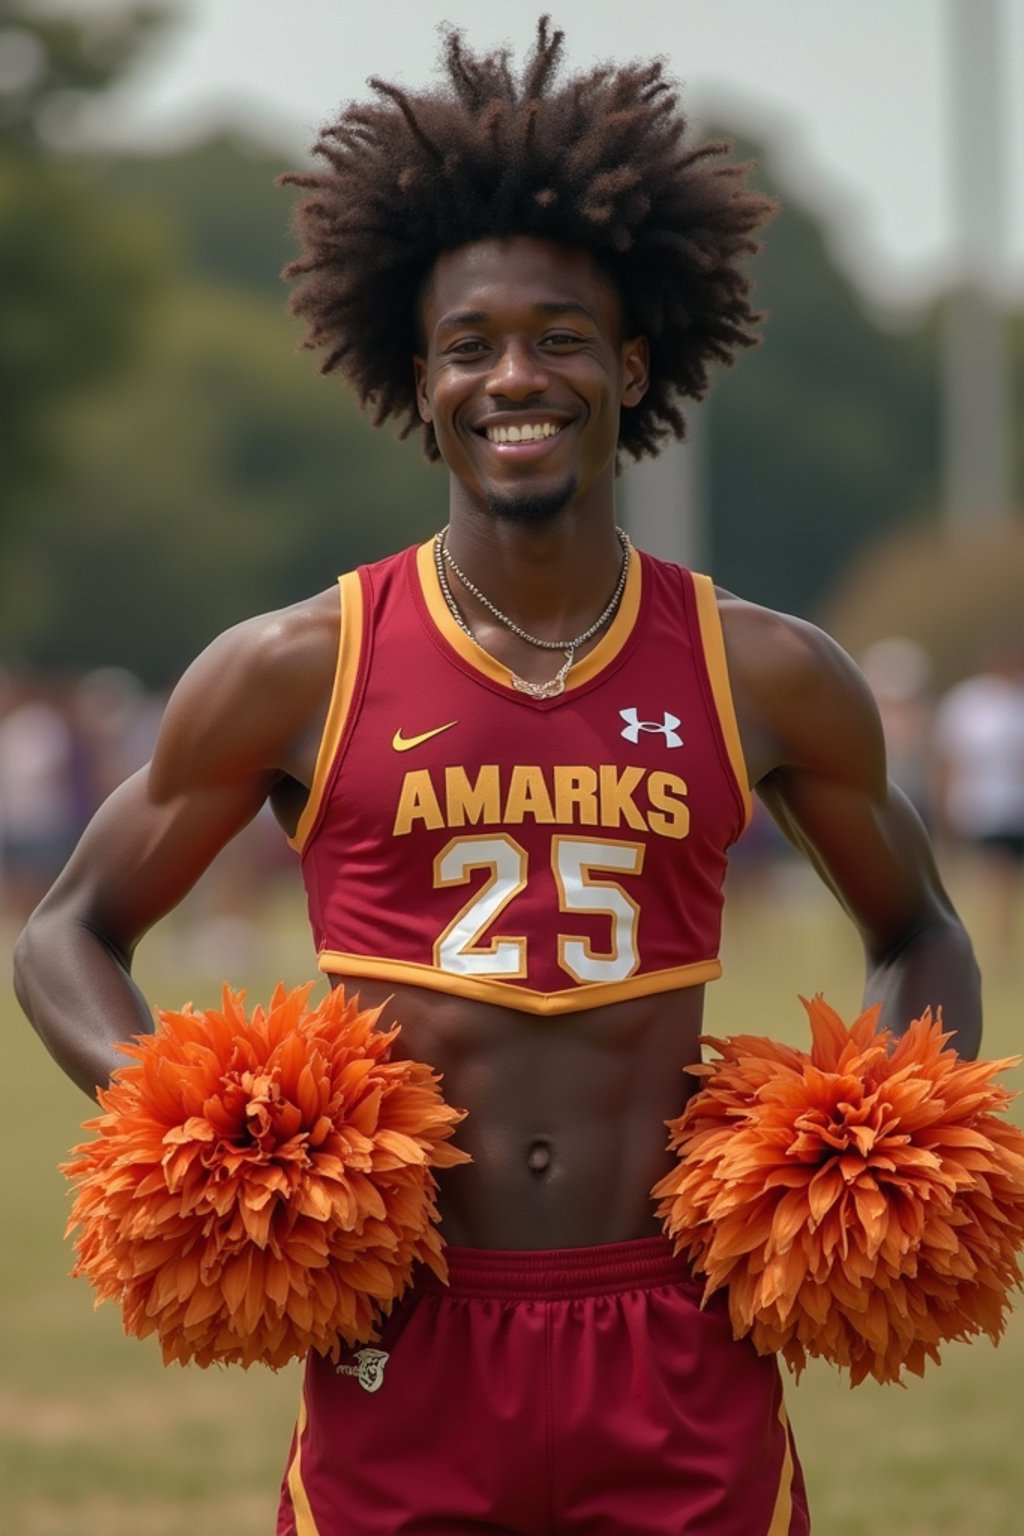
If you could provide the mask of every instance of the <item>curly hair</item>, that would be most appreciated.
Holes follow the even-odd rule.
[[[294,229],[305,253],[284,268],[284,278],[301,278],[289,307],[308,323],[303,346],[325,350],[321,373],[340,372],[379,425],[394,417],[404,438],[421,424],[427,458],[440,457],[432,428],[418,417],[411,358],[418,350],[418,301],[440,253],[479,240],[527,235],[586,249],[617,287],[632,333],[646,334],[651,350],[651,383],[642,403],[622,413],[619,446],[635,458],[657,453],[667,439],[686,433],[680,398],[700,400],[709,389],[708,363],[730,364],[737,350],[757,343],[752,328],[762,317],[752,306],[742,259],[759,248],[752,234],[774,210],[774,202],[744,185],[750,163],[721,163],[730,146],[717,140],[690,147],[676,88],[665,76],[662,61],[603,66],[556,83],[565,35],[540,18],[534,47],[517,80],[504,50],[474,57],[456,29],[446,33],[443,88],[416,94],[372,78],[378,100],[349,106],[322,131],[313,149],[326,168],[279,178],[308,192],[295,209]]]

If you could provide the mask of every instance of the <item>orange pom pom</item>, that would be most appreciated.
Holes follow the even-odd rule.
[[[160,1012],[156,1032],[120,1048],[136,1062],[117,1070],[99,1098],[104,1113],[83,1125],[97,1137],[76,1147],[62,1168],[77,1190],[67,1233],[80,1226],[73,1273],[88,1276],[100,1302],[111,1297],[122,1305],[125,1331],[140,1338],[156,1331],[166,1363],[264,1363],[275,1369],[312,1349],[337,1359],[341,1345],[374,1340],[377,1324],[408,1285],[418,1260],[446,1279],[432,1169],[470,1160],[446,1142],[465,1113],[444,1105],[436,1076],[422,1063],[388,1060],[397,1025],[385,1034],[374,1028],[380,1010],[362,1011],[338,989],[309,1011],[311,984],[288,992],[279,985],[269,1005],[246,1017],[243,994],[224,989],[221,1011]]]
[[[997,1115],[1015,1096],[992,1079],[1021,1059],[970,1062],[944,1047],[949,1038],[928,1012],[899,1038],[876,1030],[878,1008],[863,1013],[849,1028],[820,997],[807,1004],[813,1043],[810,1055],[757,1036],[707,1039],[723,1059],[690,1069],[706,1081],[678,1119],[668,1122],[679,1165],[652,1190],[668,1235],[707,1280],[705,1297],[726,1286],[734,1334],[750,1337],[760,1353],[780,1351],[797,1375],[812,1355],[850,1372],[851,1385],[871,1376],[882,1382],[899,1380],[904,1369],[920,1375],[928,1358],[938,1362],[940,1342],[986,1334],[996,1343],[1005,1326],[1009,1290],[1022,1284],[1017,1252],[1024,1243],[1024,1133]]]

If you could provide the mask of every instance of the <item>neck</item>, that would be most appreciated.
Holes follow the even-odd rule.
[[[579,633],[598,617],[613,591],[622,565],[623,551],[615,526],[613,503],[610,498],[600,511],[573,506],[541,523],[523,523],[497,517],[480,508],[453,507],[445,542],[459,567],[496,607],[526,630],[545,639],[559,639]],[[467,594],[470,621],[488,622],[485,610]]]
[[[522,675],[510,666],[513,686],[537,699],[549,699],[563,692],[567,678],[579,653],[602,633],[617,611],[625,590],[632,549],[623,530],[616,529],[621,551],[619,571],[614,590],[596,618],[577,634],[560,636],[557,640],[531,634],[497,607],[460,567],[447,546],[447,527],[435,536],[434,553],[437,576],[445,601],[455,621],[478,644],[489,650],[469,621],[452,593],[449,576],[457,580],[465,600],[473,600],[484,610],[491,623],[499,626],[504,641],[511,640],[532,652],[531,662],[536,660],[538,651],[549,657],[557,649],[563,658],[556,673],[541,678]]]

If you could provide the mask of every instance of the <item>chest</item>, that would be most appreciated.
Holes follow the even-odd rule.
[[[431,631],[413,605],[391,604],[381,611],[373,628],[358,706],[337,785],[337,800],[350,811],[352,831],[399,839],[478,828],[524,832],[555,828],[565,835],[586,828],[599,836],[621,835],[681,843],[693,834],[695,816],[717,841],[726,838],[738,814],[737,798],[723,747],[721,725],[703,651],[679,616],[666,607],[642,610],[628,640],[608,664],[556,698],[536,701],[486,674],[465,647],[459,652]]]

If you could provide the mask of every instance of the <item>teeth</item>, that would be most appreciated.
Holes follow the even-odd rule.
[[[485,432],[488,440],[494,443],[512,443],[538,441],[554,436],[561,430],[560,426],[552,422],[542,423],[488,427]]]

